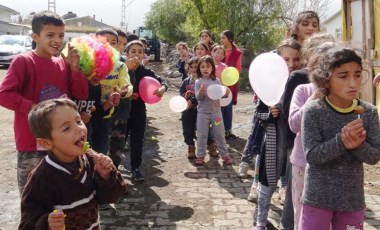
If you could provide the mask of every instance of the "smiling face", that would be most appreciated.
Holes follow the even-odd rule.
[[[291,72],[300,68],[301,64],[300,52],[297,50],[290,47],[283,47],[281,50],[280,56],[284,59],[287,65],[289,73],[290,74]]]
[[[326,87],[329,91],[328,97],[331,102],[335,105],[342,108],[347,108],[351,106],[353,101],[358,95],[361,86],[362,78],[362,68],[358,63],[354,62],[348,62],[337,67],[333,69],[332,74],[330,80],[326,83]]]
[[[186,46],[182,45],[179,45],[177,49],[178,52],[180,56],[184,56],[188,54],[188,50]]]
[[[194,48],[196,56],[199,57],[199,58],[204,56],[207,55],[207,51],[203,45],[198,44],[197,46],[196,44],[195,50]]]
[[[80,115],[75,109],[68,106],[59,106],[50,114],[51,128],[51,138],[37,138],[38,143],[43,147],[51,151],[55,155],[57,159],[63,162],[71,162],[77,158],[78,156],[83,154],[83,140],[84,142],[87,135],[87,129],[81,119]]]
[[[225,51],[222,49],[215,49],[217,50],[213,50],[212,55],[212,56],[214,59],[215,63],[219,63],[220,62],[224,59],[225,55]]]
[[[60,54],[62,46],[63,46],[64,38],[64,31],[65,27],[63,26],[57,26],[50,24],[46,24],[48,25],[43,25],[41,30],[39,34],[35,33],[31,35],[33,39],[36,43],[36,47],[35,52],[38,56],[48,59],[52,59],[52,56],[56,56]]]
[[[299,42],[301,42],[301,43],[306,39],[315,33],[319,31],[319,26],[317,18],[313,17],[309,18],[306,18],[301,21],[296,27],[296,32]]]

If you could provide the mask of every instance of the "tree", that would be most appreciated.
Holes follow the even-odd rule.
[[[77,17],[77,14],[76,14],[71,11],[68,12],[68,13],[62,16],[62,18],[66,20],[66,19],[75,18]]]

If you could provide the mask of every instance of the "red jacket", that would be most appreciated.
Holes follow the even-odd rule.
[[[234,47],[230,50],[226,50],[225,55],[224,61],[223,61],[227,66],[231,66],[236,68],[240,73],[241,71],[242,54],[240,50]],[[231,86],[228,86],[232,93],[232,99],[233,105],[236,105],[237,103],[237,97],[239,88],[239,84],[237,81],[237,83]]]

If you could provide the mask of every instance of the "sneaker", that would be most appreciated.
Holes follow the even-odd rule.
[[[247,198],[248,201],[252,202],[256,202],[258,197],[258,187],[257,183],[253,183],[251,187],[250,192]]]
[[[132,175],[131,175],[133,180],[138,181],[144,181],[144,177],[140,171],[138,170],[140,169],[136,169],[132,171]]]
[[[187,158],[190,159],[195,159],[196,157],[195,151],[196,149],[194,145],[189,145],[188,147],[188,151]]]
[[[238,175],[238,177],[242,178],[246,178],[247,177],[247,173],[249,168],[249,164],[246,162],[241,162],[239,166]]]
[[[202,165],[206,162],[204,162],[204,157],[197,157],[195,164],[198,165]]]
[[[230,131],[232,130],[229,130],[225,132],[225,139],[234,140],[238,138],[239,137],[235,135]]]
[[[213,144],[209,144],[207,147],[208,153],[209,153],[211,157],[217,157],[219,156],[219,152],[218,154],[216,146],[213,142]]]
[[[233,162],[230,156],[226,155],[228,156],[223,156],[222,159],[224,163],[224,164],[228,165],[232,165]]]

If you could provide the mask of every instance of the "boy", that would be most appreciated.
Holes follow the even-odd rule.
[[[65,24],[62,18],[54,12],[44,11],[34,15],[32,22],[32,37],[36,44],[36,49],[32,51],[22,54],[16,57],[11,64],[0,87],[0,105],[15,112],[14,128],[17,153],[17,175],[19,191],[21,193],[25,185],[28,174],[40,161],[46,153],[43,149],[39,148],[35,138],[28,127],[27,114],[33,106],[41,101],[54,98],[65,97],[75,97],[79,99],[86,99],[88,92],[87,80],[80,69],[79,62],[79,56],[76,49],[68,45],[68,54],[67,58],[58,57],[63,44]]]
[[[128,74],[128,70],[126,66],[123,62],[119,62],[113,70],[105,79],[100,81],[102,94],[102,99],[107,98],[110,93],[114,92],[118,92],[121,97],[120,103],[113,108],[108,115],[104,116],[103,121],[107,127],[100,131],[105,133],[103,137],[106,141],[102,147],[104,147],[103,153],[107,153],[109,144],[109,155],[117,168],[121,162],[121,154],[124,148],[124,144],[126,128],[126,124],[129,112],[128,99],[132,94],[133,88]],[[104,38],[113,48],[118,49],[118,35],[116,31],[109,28],[97,30],[96,37],[100,39]],[[111,140],[108,140],[109,129],[110,133]]]
[[[134,75],[136,83],[133,86],[132,102],[131,105],[130,115],[128,119],[127,126],[127,137],[130,132],[131,171],[132,173],[132,178],[136,181],[142,181],[145,179],[139,169],[142,161],[142,152],[145,128],[146,126],[146,107],[144,102],[139,96],[139,85],[141,80],[144,76],[148,76],[152,77],[156,79],[161,83],[161,87],[155,91],[155,94],[161,98],[167,90],[167,85],[165,81],[160,77],[156,75],[153,71],[147,68],[141,63],[136,70],[130,72],[131,75]],[[140,63],[144,58],[144,45],[139,41],[132,41],[127,44],[126,50],[126,54],[128,59],[137,57]]]
[[[78,113],[76,104],[68,99],[62,98],[44,101],[40,103],[31,110],[28,117],[30,129],[41,146],[48,150],[48,154],[31,173],[22,195],[21,204],[21,218],[19,229],[100,229],[98,205],[104,203],[116,202],[126,189],[124,181],[109,157],[90,150],[84,153],[83,143],[86,139],[87,130]]]

